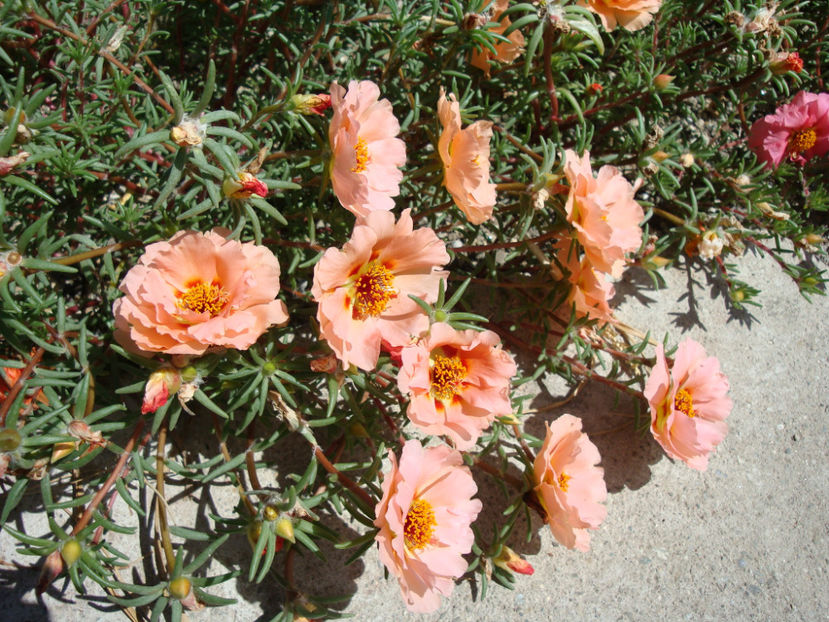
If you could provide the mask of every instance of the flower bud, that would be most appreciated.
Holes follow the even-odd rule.
[[[314,359],[310,362],[310,367],[312,371],[333,374],[337,369],[337,358],[333,353],[325,356]]]
[[[64,566],[64,562],[60,551],[56,550],[47,556],[41,569],[40,575],[36,587],[36,592],[39,596],[46,590],[63,570]]]
[[[263,514],[264,518],[269,521],[273,521],[277,519],[279,515],[278,511],[275,507],[271,505],[267,505],[264,509]]]
[[[185,577],[180,576],[170,582],[169,589],[170,595],[179,600],[183,600],[190,594],[191,588],[191,581]]]
[[[233,199],[245,199],[249,198],[254,194],[263,197],[267,196],[268,192],[267,186],[253,175],[247,171],[243,171],[238,174],[237,179],[229,178],[225,179],[222,186],[223,193],[225,197]]]
[[[77,449],[77,442],[66,441],[64,442],[59,442],[54,444],[50,460],[50,464],[54,464]]]
[[[295,544],[294,528],[291,519],[283,516],[276,524],[275,531],[277,535]]]
[[[16,155],[7,157],[0,158],[0,176],[4,176],[8,174],[16,167],[22,164],[30,157],[30,153],[23,151],[19,151]]]
[[[781,75],[791,71],[799,74],[803,71],[804,62],[797,52],[788,53],[784,52],[774,54],[769,64],[770,69],[774,75]]]
[[[181,377],[179,371],[171,367],[161,367],[151,374],[146,385],[144,398],[141,410],[142,414],[154,413],[161,407],[165,405],[170,395],[177,392],[181,385]]]
[[[307,115],[315,114],[318,115],[323,115],[324,111],[331,107],[331,99],[329,94],[297,94],[291,97],[291,102],[294,111],[300,114]]]
[[[695,161],[693,154],[689,153],[685,153],[680,156],[680,161],[681,165],[685,168],[689,168],[694,165]]]
[[[21,435],[15,428],[5,428],[0,431],[0,452],[10,452],[16,450],[19,446],[21,442]]]
[[[675,76],[667,74],[659,74],[653,78],[653,83],[655,87],[659,90],[663,90],[671,84],[675,78]]]
[[[588,86],[586,90],[588,94],[592,94],[599,95],[603,92],[603,86],[599,83],[594,82]]]
[[[492,560],[495,565],[505,570],[527,575],[533,575],[534,569],[529,562],[522,558],[507,546],[503,546],[499,555]]]
[[[657,162],[661,162],[669,158],[670,156],[666,151],[658,150],[651,155],[652,159]]]
[[[255,548],[262,531],[262,521],[257,520],[249,524],[246,530],[246,535],[249,542],[252,548]]]
[[[72,566],[80,557],[82,553],[82,546],[74,539],[69,539],[64,544],[61,550],[61,556],[66,564],[68,566]]]

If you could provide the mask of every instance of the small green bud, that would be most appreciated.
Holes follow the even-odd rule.
[[[447,317],[447,313],[445,311],[441,310],[437,310],[435,313],[435,321],[438,322],[442,322],[446,321]]]
[[[281,519],[277,522],[275,530],[277,535],[295,544],[295,540],[293,524],[289,518],[286,517]]]
[[[21,437],[18,431],[12,428],[5,428],[0,431],[0,452],[10,452],[16,450],[20,445],[21,441]]]
[[[263,366],[263,370],[266,375],[270,375],[273,374],[276,369],[276,364],[271,361],[267,361]]]
[[[67,566],[72,566],[80,557],[82,553],[82,546],[74,539],[70,539],[65,542],[61,550],[61,555]]]

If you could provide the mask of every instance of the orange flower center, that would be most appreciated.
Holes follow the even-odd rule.
[[[220,282],[214,281],[209,284],[199,280],[188,284],[188,289],[184,292],[178,294],[178,299],[177,305],[182,309],[186,309],[198,313],[209,313],[212,318],[221,313],[229,300],[229,293],[222,287]]]
[[[433,356],[431,372],[431,394],[436,398],[442,400],[449,400],[456,394],[461,383],[467,375],[467,369],[463,362],[456,356],[449,357],[441,355]]]
[[[571,477],[563,472],[559,475],[558,482],[558,486],[563,492],[567,492],[569,487],[568,483]]]
[[[677,393],[674,400],[674,408],[682,412],[689,417],[694,418],[696,414],[693,407],[693,403],[691,395],[686,389],[680,389]]]
[[[431,504],[427,501],[423,499],[415,499],[412,503],[406,517],[404,525],[404,542],[407,548],[411,550],[418,550],[424,548],[430,541],[436,525],[435,514]]]
[[[357,278],[354,284],[354,295],[353,318],[363,320],[369,317],[376,317],[385,310],[391,300],[397,296],[398,292],[394,287],[394,274],[382,264],[376,263],[369,266],[367,270]]]
[[[369,155],[366,141],[362,138],[358,138],[357,142],[354,146],[356,162],[355,166],[351,168],[351,172],[357,173],[361,173],[366,170],[369,159]]]
[[[801,153],[811,148],[815,145],[817,139],[817,135],[814,128],[809,128],[796,131],[789,137],[789,149],[791,153]]]

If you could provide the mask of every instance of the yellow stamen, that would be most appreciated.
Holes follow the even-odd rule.
[[[563,492],[567,492],[569,487],[568,483],[571,478],[570,476],[562,472],[559,476],[558,481],[558,486]]]
[[[376,317],[385,310],[391,300],[397,296],[398,292],[394,287],[394,274],[382,264],[374,263],[354,281],[353,292],[354,301],[352,314],[354,319],[364,320],[368,317]]]
[[[431,394],[436,398],[442,400],[449,400],[456,394],[461,383],[467,375],[467,369],[463,362],[456,356],[448,357],[441,355],[437,355],[432,358],[431,379]]]
[[[691,395],[688,391],[684,389],[678,390],[674,400],[674,408],[682,412],[692,418],[696,416],[693,406],[693,403]]]
[[[183,310],[188,310],[198,313],[209,313],[212,318],[221,313],[229,300],[229,293],[223,289],[218,281],[213,281],[210,285],[200,280],[188,284],[188,288],[185,292],[177,294],[178,299],[177,306]]]
[[[811,148],[815,145],[817,139],[817,135],[814,128],[809,128],[796,131],[789,137],[789,149],[791,153],[801,153]]]
[[[356,162],[355,166],[351,168],[351,172],[357,173],[361,173],[366,170],[369,159],[369,155],[366,141],[362,138],[358,138],[358,140],[354,147]]]
[[[436,525],[435,514],[431,504],[427,501],[423,499],[415,499],[412,503],[406,517],[404,525],[404,542],[407,548],[411,550],[416,550],[423,549],[430,541]]]

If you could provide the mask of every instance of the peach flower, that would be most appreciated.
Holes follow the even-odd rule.
[[[580,159],[572,150],[566,150],[564,171],[570,186],[569,194],[565,206],[568,220],[576,230],[578,240],[583,247],[588,260],[596,270],[607,273],[617,279],[622,274],[625,264],[625,253],[638,249],[642,240],[642,231],[639,224],[644,219],[644,213],[640,205],[633,198],[641,182],[631,185],[615,167],[605,165],[600,168],[597,177],[593,175],[588,152]]]
[[[473,49],[470,64],[475,67],[482,70],[488,78],[490,74],[490,61],[495,60],[505,64],[511,62],[520,56],[523,51],[525,40],[520,30],[515,30],[506,37],[510,42],[498,41],[494,43],[495,53],[487,47]],[[501,36],[512,23],[508,16],[501,18],[501,14],[509,7],[509,0],[496,0],[491,21],[501,23],[491,31]]]
[[[394,453],[390,451],[391,469],[383,475],[383,497],[376,507],[374,525],[380,529],[376,536],[381,561],[398,580],[405,603],[410,612],[425,613],[435,611],[440,605],[440,596],[450,596],[454,587],[454,580],[464,574],[468,565],[462,556],[470,552],[475,537],[470,527],[482,508],[481,500],[471,498],[478,491],[468,467],[463,466],[461,453],[446,446],[423,448],[418,440],[410,440],[405,443],[398,466]]]
[[[368,371],[376,365],[382,341],[392,348],[406,345],[428,328],[428,318],[417,304],[409,298],[409,293],[429,302],[436,302],[440,280],[446,278],[448,272],[438,269],[449,261],[445,246],[431,228],[414,229],[410,212],[407,208],[396,224],[393,213],[384,211],[371,212],[355,226],[350,240],[340,249],[328,248],[315,268],[312,294],[319,305],[317,315],[322,335],[346,368],[351,364]]]
[[[748,144],[759,160],[765,162],[767,167],[772,169],[777,168],[786,157],[801,165],[814,156],[821,156],[829,152],[829,93],[818,94],[801,91],[796,94],[791,103],[782,105],[775,112],[754,122],[751,129]]]
[[[673,365],[670,369],[661,343],[656,348],[656,362],[646,383],[644,394],[650,405],[651,413],[651,433],[671,458],[682,460],[692,468],[703,471],[707,468],[709,455],[723,439],[727,431],[725,420],[732,408],[732,400],[726,396],[729,389],[728,380],[720,370],[719,360],[715,357],[708,357],[700,344],[688,338],[677,349]]]
[[[575,305],[575,309],[578,316],[598,320],[603,324],[612,318],[613,312],[609,304],[615,292],[614,287],[605,274],[595,270],[586,257],[579,258],[575,245],[562,240],[556,247],[556,255],[559,262],[566,272],[571,288],[565,303],[569,308]],[[557,266],[554,270],[554,276],[558,276]],[[558,278],[564,278],[563,274]]]
[[[399,124],[392,111],[391,103],[386,99],[379,100],[379,87],[371,81],[351,81],[347,90],[336,83],[331,84],[331,105],[334,113],[329,126],[329,139],[332,151],[331,178],[334,192],[341,204],[360,218],[372,211],[379,210],[391,210],[394,206],[393,197],[398,195],[402,172],[399,168],[405,164],[406,157],[404,141],[396,137],[400,130]]]
[[[617,24],[629,31],[634,31],[646,27],[652,20],[654,15],[660,8],[662,0],[580,0],[578,4],[587,8],[598,15],[605,30],[610,31],[614,30]]]
[[[606,517],[606,508],[602,503],[608,498],[602,468],[596,466],[601,459],[598,449],[581,430],[582,424],[579,418],[566,414],[547,425],[547,435],[534,463],[534,476],[537,483],[534,489],[547,515],[547,521],[555,538],[564,546],[586,552],[589,548],[590,536],[587,529],[596,529]]]
[[[407,413],[410,420],[425,433],[449,436],[459,450],[469,450],[484,430],[489,427],[496,417],[513,413],[509,396],[509,380],[516,372],[516,366],[510,354],[501,349],[501,339],[493,331],[456,330],[447,324],[438,322],[431,326],[429,334],[416,343],[402,350],[398,383],[401,393],[408,394],[410,401]]]
[[[444,184],[455,202],[472,224],[479,224],[490,218],[496,201],[496,185],[490,182],[489,173],[490,140],[492,135],[492,121],[477,121],[466,128],[461,130],[460,106],[453,93],[447,98],[442,88],[438,104],[438,112],[443,131],[439,139],[439,152],[444,168]]]
[[[271,325],[285,323],[288,318],[285,304],[275,298],[279,290],[280,267],[276,258],[266,247],[226,239],[227,230],[215,229],[211,232],[179,231],[168,241],[155,243],[147,246],[137,265],[129,270],[118,288],[127,295],[113,303],[116,341],[135,352],[201,355],[211,346],[221,346],[247,350]]]

